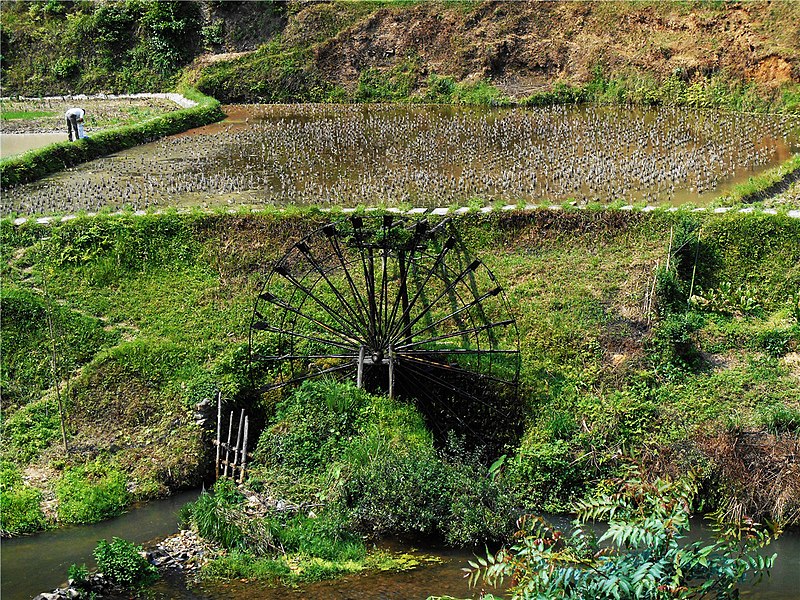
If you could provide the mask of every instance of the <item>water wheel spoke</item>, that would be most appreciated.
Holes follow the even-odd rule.
[[[363,318],[365,326],[368,325],[366,316],[368,312],[367,305],[353,279],[335,234],[336,230],[334,226],[330,225],[323,229],[324,232],[338,260],[350,288],[353,298],[357,301],[360,308],[359,312],[365,315]]]
[[[428,338],[396,346],[394,351],[401,352],[410,348],[418,347],[424,344],[436,342],[460,336],[478,333],[498,327],[505,327],[515,322],[511,319],[496,322],[451,332]]]
[[[306,314],[292,306],[275,297],[270,301],[283,309],[300,317],[319,327],[329,333],[333,334],[349,344],[356,345],[363,343],[360,339],[352,336],[352,334],[337,329],[313,317]],[[257,330],[261,329],[269,331],[271,326],[266,321],[265,317],[260,313],[256,312],[256,315],[259,320],[253,323],[253,328]]]
[[[263,393],[269,391],[281,388],[295,383],[299,383],[307,380],[342,371],[348,369],[355,369],[356,365],[349,363],[347,364],[341,365],[324,369],[316,372],[292,378],[288,380],[272,384],[259,388],[259,393]]]
[[[431,313],[433,309],[440,300],[445,297],[455,289],[457,285],[463,281],[465,277],[476,270],[481,263],[478,259],[471,263],[462,271],[458,275],[454,280],[448,282],[444,290],[439,293],[433,301],[429,302],[417,316],[410,320],[408,327],[409,330],[426,315]],[[417,296],[422,293],[422,289],[419,289]],[[394,334],[398,333],[395,330]]]
[[[508,385],[516,385],[513,381],[497,377],[483,373],[479,373],[450,364],[440,363],[435,361],[427,360],[418,356],[406,355],[398,353],[398,359],[439,369],[456,374],[461,374],[474,377],[479,380],[485,380]]]
[[[350,302],[339,289],[330,279],[324,269],[314,257],[310,248],[304,241],[294,245],[300,252],[311,264],[324,280],[339,302],[339,306],[350,314],[351,317],[357,321],[359,327],[366,330],[367,324],[366,319],[363,313],[359,310],[355,310]]]
[[[417,336],[427,331],[435,328],[449,320],[472,308],[481,304],[489,298],[497,295],[502,291],[502,287],[496,287],[471,301],[463,305],[454,311],[443,317],[427,325],[421,329],[415,330],[414,335]]]
[[[398,334],[398,327],[406,327],[403,322],[409,319],[412,311],[420,297],[424,292],[428,284],[449,251],[455,246],[456,242],[455,238],[451,236],[444,243],[442,249],[436,257],[433,264],[429,269],[424,279],[419,285],[415,294],[401,314],[399,319],[395,322],[388,324],[389,337],[392,338]],[[409,328],[414,325],[414,320],[412,320]],[[414,261],[412,256],[409,261]],[[421,314],[426,312],[424,309]],[[419,315],[416,320],[420,319]]]
[[[271,355],[262,355],[257,353],[252,356],[259,361],[273,361],[275,362],[287,360],[327,359],[352,359],[354,360],[358,358],[358,354],[293,354]]]
[[[288,281],[305,294],[309,298],[316,302],[329,316],[341,326],[352,329],[352,331],[360,328],[342,314],[331,307],[319,297],[308,287],[295,278],[284,266],[277,266],[274,271]]]

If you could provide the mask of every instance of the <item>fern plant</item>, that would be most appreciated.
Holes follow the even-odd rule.
[[[611,482],[610,492],[576,506],[577,517],[569,534],[556,530],[539,517],[523,517],[515,545],[470,563],[470,568],[465,569],[473,587],[482,577],[490,585],[501,585],[504,580],[511,580],[510,594],[514,600],[545,599],[598,599],[739,598],[738,585],[759,580],[772,567],[776,554],[766,558],[756,552],[767,545],[777,533],[750,522],[717,526],[716,540],[690,542],[685,538],[690,528],[691,502],[696,493],[697,485],[693,478],[676,480],[664,479],[648,482],[639,473]],[[608,521],[608,527],[598,539],[588,525],[592,521]]]

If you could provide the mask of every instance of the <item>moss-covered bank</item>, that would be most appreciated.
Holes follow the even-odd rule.
[[[506,447],[499,471],[513,504],[558,511],[618,468],[621,455],[634,454],[661,472],[700,471],[706,482],[707,501],[730,510],[797,520],[800,492],[791,485],[798,480],[781,459],[796,443],[800,418],[797,391],[800,370],[800,221],[779,215],[539,210],[466,215],[456,221],[463,238],[505,284],[521,336],[523,436]],[[204,468],[202,426],[196,423],[195,405],[219,388],[231,406],[247,406],[264,423],[287,421],[276,436],[292,430],[292,413],[271,398],[252,399],[246,374],[247,328],[264,269],[288,243],[334,216],[313,210],[253,215],[164,214],[86,217],[55,225],[2,223],[3,303],[21,315],[51,307],[56,330],[56,371],[67,406],[70,455],[61,448],[47,324],[39,318],[26,324],[28,334],[5,338],[5,328],[24,326],[4,318],[3,394],[13,391],[16,401],[3,416],[3,458],[10,462],[7,488],[31,503],[30,483],[46,491],[78,467],[95,460],[125,476],[137,497],[148,497],[195,482]],[[785,486],[767,486],[764,482],[779,475]],[[475,473],[469,477],[489,483],[497,478]],[[289,468],[288,481],[306,481]],[[301,485],[296,494],[320,492]],[[58,345],[72,337],[82,345]],[[655,302],[647,301],[655,285]]]

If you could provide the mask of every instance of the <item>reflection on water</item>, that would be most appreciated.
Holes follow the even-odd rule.
[[[227,583],[208,582],[187,590],[179,580],[163,581],[156,586],[156,599],[161,600],[178,597],[199,600],[224,600],[258,598],[262,600],[415,600],[424,599],[431,595],[448,595],[458,598],[478,598],[482,588],[470,589],[461,570],[474,555],[463,551],[437,551],[433,553],[442,558],[442,563],[423,567],[412,571],[397,573],[373,573],[349,576],[345,578],[300,586],[296,588],[269,587],[252,582],[235,581]],[[497,589],[483,586],[487,592],[500,593]]]
[[[117,518],[91,525],[73,527],[43,532],[30,536],[2,540],[0,556],[0,597],[4,600],[18,600],[29,599],[41,592],[51,590],[66,581],[67,570],[71,564],[87,564],[90,568],[94,566],[92,553],[99,540],[120,537],[140,544],[147,541],[177,532],[177,517],[180,507],[197,497],[199,491],[181,492],[167,499],[151,502],[135,509]]]
[[[166,536],[177,531],[177,512],[183,504],[195,499],[198,492],[192,491],[142,506],[118,518],[94,525],[56,530],[28,537],[2,541],[2,586],[0,596],[5,600],[28,600],[40,592],[55,588],[65,580],[68,567],[71,563],[93,565],[91,554],[98,540],[117,536],[141,543]],[[259,598],[266,600],[369,600],[420,600],[432,595],[449,595],[459,598],[477,598],[482,590],[469,588],[461,570],[474,555],[464,550],[424,550],[424,554],[439,556],[443,562],[402,573],[369,573],[292,588],[270,587],[254,582],[207,582],[189,588],[179,576],[173,576],[159,582],[152,592],[153,599],[222,600]],[[779,553],[771,577],[753,588],[742,590],[742,596],[754,600],[796,600],[800,594],[800,530],[787,532],[767,549],[766,554]],[[698,539],[710,535],[695,518],[690,539]],[[405,546],[396,543],[385,545],[390,549],[414,554]],[[564,527],[569,523],[564,518],[555,518],[556,527]]]
[[[0,133],[0,158],[5,158],[26,152],[26,151],[43,147],[56,142],[67,141],[68,137],[67,133],[40,133],[22,134]]]
[[[495,109],[466,107],[352,105],[259,105],[228,107],[228,120],[98,160],[40,182],[7,192],[2,211],[26,214],[129,207],[135,209],[181,205],[244,207],[293,204],[338,205],[393,205],[446,206],[474,201],[533,202],[645,201],[656,204],[706,203],[728,187],[784,160],[800,148],[800,117],[730,113],[669,108],[647,110],[600,107],[568,107]]]

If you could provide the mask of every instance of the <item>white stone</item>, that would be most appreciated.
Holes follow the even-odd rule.
[[[437,207],[439,208],[434,208],[431,212],[431,214],[435,215],[439,215],[439,216],[448,214],[450,209],[447,207]]]

